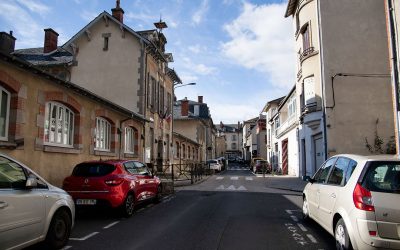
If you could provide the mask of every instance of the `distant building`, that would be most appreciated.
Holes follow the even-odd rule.
[[[258,117],[256,117],[243,122],[242,131],[242,145],[243,157],[245,161],[250,161],[252,157],[252,155],[257,155],[257,143],[255,130],[253,133],[253,129],[256,127],[256,123],[258,119]],[[254,145],[253,143],[254,140]]]
[[[219,125],[215,125],[220,136],[224,136],[225,140],[225,158],[230,159],[235,159],[239,157],[242,157],[242,149],[243,139],[241,125],[240,123],[236,124],[224,124],[221,121]]]

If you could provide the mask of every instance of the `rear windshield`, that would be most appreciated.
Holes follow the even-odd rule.
[[[109,174],[115,170],[115,166],[113,165],[101,163],[82,163],[77,165],[74,169],[72,174],[73,176],[90,177],[95,177],[104,176]]]
[[[365,175],[362,182],[363,186],[367,188],[368,190],[377,192],[394,193],[400,193],[400,162],[371,162],[368,167]]]

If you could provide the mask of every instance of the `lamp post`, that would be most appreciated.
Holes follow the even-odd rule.
[[[197,85],[196,84],[195,82],[191,82],[186,84],[179,83],[175,83],[173,86],[172,99],[174,105],[175,102],[175,89],[181,87],[193,85]],[[172,162],[171,174],[172,176],[172,187],[174,184],[174,161],[175,153],[173,149]],[[174,137],[174,106],[173,104],[172,109],[171,115],[172,127],[172,140]],[[173,146],[172,148],[174,149],[175,144],[173,140],[172,141]],[[181,154],[179,154],[180,156],[181,159]],[[177,149],[175,150],[179,150],[181,149]]]

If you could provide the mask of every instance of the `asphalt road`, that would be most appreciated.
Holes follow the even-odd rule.
[[[145,204],[139,207],[135,214],[131,218],[122,219],[109,210],[99,212],[89,211],[78,212],[76,224],[66,249],[202,249],[334,249],[334,239],[315,223],[302,223],[301,218],[301,198],[300,193],[267,188],[264,178],[255,176],[248,170],[242,170],[238,167],[232,166],[232,170],[228,170],[210,177],[200,184],[178,188],[175,194],[166,198],[159,204]]]

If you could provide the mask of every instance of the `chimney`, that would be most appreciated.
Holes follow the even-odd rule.
[[[189,108],[189,102],[186,98],[183,100],[181,100],[181,116],[188,116]]]
[[[9,34],[5,32],[0,32],[0,51],[7,54],[14,52],[15,46],[15,42],[16,38],[14,36],[13,38],[13,33],[11,30]]]
[[[198,103],[203,103],[203,96],[198,96]]]
[[[112,11],[112,16],[118,20],[119,22],[123,23],[123,16],[124,12],[122,8],[120,8],[120,0],[116,0],[116,8],[114,8],[110,11]]]
[[[43,51],[44,53],[48,53],[53,51],[57,49],[58,43],[58,38],[59,34],[52,29],[50,28],[46,29],[44,29],[45,33],[44,45],[44,49]]]

